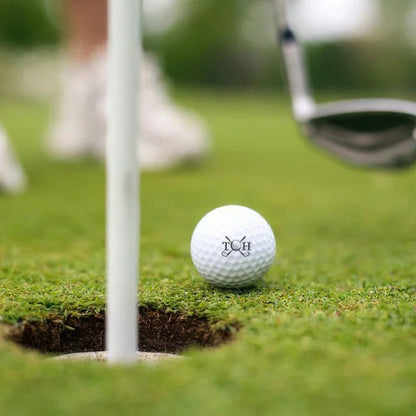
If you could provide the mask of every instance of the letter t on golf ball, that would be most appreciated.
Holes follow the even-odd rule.
[[[209,282],[217,286],[227,288],[239,288],[251,286],[263,277],[270,267],[275,256],[276,248],[276,241],[271,227],[263,217],[253,210],[243,206],[231,205],[217,208],[205,215],[196,226],[191,239],[191,254],[194,265],[200,274]]]

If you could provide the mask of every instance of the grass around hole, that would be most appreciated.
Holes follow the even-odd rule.
[[[213,132],[215,150],[211,159],[197,169],[181,169],[142,175],[142,219],[140,304],[149,308],[206,318],[213,329],[225,329],[238,322],[242,327],[236,341],[211,351],[191,350],[186,360],[155,367],[112,368],[94,363],[52,363],[35,354],[0,341],[0,415],[66,416],[86,412],[90,415],[247,415],[412,415],[416,402],[416,306],[416,215],[415,170],[395,174],[355,170],[331,161],[303,141],[293,123],[286,99],[271,94],[182,91],[178,95],[180,103],[200,112],[207,120]],[[30,179],[28,192],[20,196],[0,197],[0,317],[5,324],[15,324],[23,320],[42,322],[47,316],[78,317],[103,313],[105,303],[104,256],[104,167],[97,162],[61,163],[50,160],[41,150],[41,140],[48,123],[48,107],[39,103],[0,102],[0,120],[11,136]],[[236,291],[216,290],[205,283],[193,268],[189,254],[189,240],[196,222],[209,210],[225,204],[242,204],[257,210],[270,222],[278,241],[277,260],[263,282],[251,290]]]

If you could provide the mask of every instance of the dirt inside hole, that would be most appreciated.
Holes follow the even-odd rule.
[[[179,353],[194,347],[215,347],[232,339],[239,327],[235,326],[224,329],[212,329],[207,319],[178,313],[166,312],[145,307],[139,307],[139,351],[150,352]],[[78,317],[70,316],[63,320],[58,317],[51,317],[42,322],[22,322],[9,330],[6,338],[15,342],[22,346],[37,350],[43,353],[66,353],[100,351],[105,350],[105,314],[97,314]]]

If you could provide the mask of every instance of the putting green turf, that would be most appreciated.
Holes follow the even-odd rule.
[[[142,212],[141,303],[159,308],[207,316],[218,327],[237,322],[243,326],[235,341],[214,351],[190,351],[186,360],[153,367],[111,368],[95,363],[55,363],[0,341],[0,415],[74,415],[83,412],[90,415],[290,415],[410,415],[416,404],[416,260],[416,175],[414,171],[392,174],[355,170],[326,159],[302,141],[291,119],[286,100],[277,96],[252,93],[187,92],[178,93],[180,102],[204,115],[213,131],[215,150],[210,160],[198,169],[183,169],[142,175]],[[104,304],[104,169],[98,162],[60,163],[50,160],[39,148],[48,119],[48,107],[37,103],[0,102],[0,120],[11,134],[30,178],[30,187],[24,195],[0,197],[0,316],[9,325],[23,319],[39,320],[50,314],[62,316],[102,311]],[[251,290],[236,292],[215,290],[203,282],[191,265],[188,246],[192,230],[199,218],[216,206],[239,203],[256,209],[270,221],[278,239],[278,256],[264,283]]]

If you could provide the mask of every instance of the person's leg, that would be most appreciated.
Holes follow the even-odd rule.
[[[75,60],[81,62],[85,62],[94,58],[99,50],[106,46],[107,34],[107,0],[64,0],[64,10],[66,34],[66,40],[70,57]]]
[[[97,103],[96,90],[100,90],[103,81],[95,76],[95,72],[101,68],[96,68],[96,62],[98,58],[104,67],[105,63],[101,58],[107,42],[107,0],[62,0],[62,10],[64,33],[65,59],[62,70],[61,91],[56,114],[49,133],[49,150],[56,157],[67,159],[89,156],[94,156],[93,144],[98,134],[105,134],[104,128],[96,120]]]
[[[64,8],[68,62],[65,67],[61,98],[58,115],[51,131],[50,149],[54,155],[63,158],[90,156],[105,158],[107,80],[106,65],[107,23],[107,0],[64,0]],[[208,148],[208,131],[199,117],[172,104],[166,92],[158,64],[145,53],[142,60],[142,70],[140,76],[140,95],[141,99],[140,112],[140,126],[141,132],[139,153],[142,168],[152,170],[163,169],[188,160],[195,161],[206,155]]]

